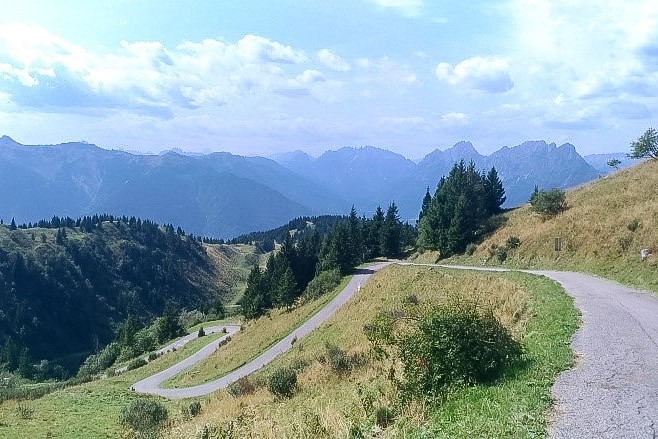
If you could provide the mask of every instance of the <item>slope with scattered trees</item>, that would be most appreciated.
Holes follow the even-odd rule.
[[[36,224],[0,226],[0,340],[0,363],[5,363],[10,370],[16,370],[22,354],[30,364],[43,359],[62,366],[71,373],[87,355],[97,351],[113,339],[115,327],[131,313],[139,316],[144,324],[162,313],[168,300],[181,307],[194,308],[209,304],[218,299],[221,290],[228,290],[232,285],[216,276],[216,268],[198,239],[170,226],[160,226],[147,220],[96,215],[75,220],[57,217]]]

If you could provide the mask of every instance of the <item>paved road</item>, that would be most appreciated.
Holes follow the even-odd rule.
[[[190,342],[198,337],[198,332],[193,332],[176,340],[155,352],[159,356],[168,352],[180,349]],[[208,335],[221,332],[226,329],[228,335],[235,333],[239,330],[239,326],[229,325],[217,325],[217,326],[204,327],[205,334]],[[128,365],[115,369],[115,374],[120,374],[127,371]],[[150,362],[148,355],[143,357],[146,362]],[[220,340],[222,340],[227,337],[221,337]]]
[[[134,390],[141,393],[154,394],[173,399],[178,399],[202,396],[227,387],[239,379],[257,371],[283,353],[291,349],[294,340],[300,340],[318,327],[352,297],[369,278],[377,271],[390,264],[390,262],[380,262],[369,265],[366,269],[358,270],[344,289],[323,308],[289,335],[278,342],[253,360],[230,373],[214,381],[192,387],[176,389],[164,389],[160,387],[162,383],[209,356],[215,351],[218,342],[214,342],[177,364],[159,373],[138,382],[132,386]]]
[[[658,298],[601,278],[579,273],[550,271],[521,271],[545,276],[560,283],[567,293],[574,298],[576,307],[582,312],[582,325],[572,339],[572,347],[578,356],[576,367],[560,374],[552,390],[556,405],[556,411],[549,426],[549,437],[557,439],[586,438],[618,439],[645,438],[658,438]],[[450,268],[503,271],[509,270],[478,267],[442,266]]]

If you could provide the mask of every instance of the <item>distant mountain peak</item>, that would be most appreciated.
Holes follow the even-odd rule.
[[[0,145],[19,145],[19,143],[17,142],[12,138],[6,135],[2,135],[4,136],[0,137]]]

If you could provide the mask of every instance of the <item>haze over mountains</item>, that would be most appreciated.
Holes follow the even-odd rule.
[[[297,216],[334,213],[345,214],[354,203],[358,211],[371,214],[377,205],[385,206],[394,199],[398,205],[402,219],[416,219],[426,187],[434,190],[439,179],[459,160],[474,161],[478,169],[496,167],[507,192],[506,206],[515,206],[526,202],[534,186],[566,188],[594,179],[606,171],[599,156],[593,162],[599,169],[592,166],[569,144],[558,146],[541,141],[527,142],[512,148],[504,147],[489,156],[480,155],[469,142],[460,142],[445,151],[435,150],[417,164],[399,154],[373,147],[338,149],[313,158],[300,151],[279,155],[273,160],[261,157],[245,157],[223,152],[192,156],[170,152],[159,155],[138,155],[120,151],[103,149],[88,143],[70,143],[42,146],[25,146],[4,135],[0,140],[0,201],[0,218],[28,222],[59,215],[75,217],[97,213],[136,216],[181,226],[190,233],[218,237],[231,237],[247,232],[275,227]]]

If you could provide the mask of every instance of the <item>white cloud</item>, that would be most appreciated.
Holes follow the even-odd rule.
[[[457,112],[450,112],[445,114],[441,115],[441,121],[449,125],[462,125],[468,123],[468,117],[465,113]]]
[[[513,86],[507,59],[492,57],[480,57],[478,56],[464,60],[453,68],[450,64],[442,62],[436,67],[435,72],[438,79],[460,87],[472,90],[478,90],[490,93],[499,93],[509,91]]]
[[[406,17],[411,18],[420,16],[421,14],[424,3],[422,0],[368,0],[369,2],[377,5],[382,8],[389,8],[394,10]]]
[[[301,74],[297,76],[297,80],[304,83],[310,83],[321,82],[326,81],[322,73],[316,70],[311,69],[307,69]]]
[[[318,59],[324,64],[333,70],[338,71],[349,71],[351,67],[350,64],[345,61],[339,56],[326,49],[321,49],[317,54]]]
[[[68,42],[41,28],[20,23],[12,23],[0,26],[0,85],[19,107],[47,107],[51,110],[80,111],[85,108],[127,109],[139,113],[171,117],[176,108],[220,105],[249,94],[262,94],[273,93],[288,86],[299,75],[302,82],[319,82],[323,76],[318,72],[287,73],[283,66],[309,62],[305,52],[259,36],[248,35],[233,44],[210,39],[199,42],[185,42],[170,50],[158,42],[121,42],[118,50],[104,55],[91,52]]]

